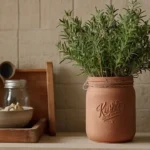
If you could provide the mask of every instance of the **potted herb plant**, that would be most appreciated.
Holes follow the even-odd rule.
[[[96,13],[92,15],[91,19],[83,23],[78,17],[72,17],[72,12],[70,11],[65,12],[66,15],[61,19],[59,24],[62,28],[62,41],[58,42],[57,47],[64,55],[63,61],[67,59],[77,63],[74,63],[81,67],[82,73],[87,74],[88,78],[86,83],[87,87],[86,100],[86,132],[88,137],[92,140],[100,142],[122,142],[132,140],[134,137],[136,129],[135,120],[135,92],[133,86],[133,78],[135,77],[144,70],[150,69],[150,38],[149,40],[150,27],[147,20],[145,20],[142,9],[137,0],[134,0],[125,10],[125,14],[117,14],[117,10],[112,5],[106,6],[106,10],[102,11],[96,8]]]

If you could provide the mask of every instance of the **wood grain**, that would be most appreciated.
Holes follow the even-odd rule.
[[[54,90],[53,75],[53,64],[51,62],[47,62],[47,74],[46,72],[47,76],[47,85],[48,101],[48,111],[49,109],[48,114],[48,118],[50,123],[49,124],[49,129],[50,135],[55,136],[56,134],[55,118],[55,109],[54,94]]]
[[[48,119],[48,103],[47,88],[46,81],[47,83],[46,74],[46,70],[44,70],[40,71],[36,69],[31,69],[33,70],[17,70],[15,76],[14,75],[13,79],[23,79],[27,80],[27,88],[29,95],[31,105],[34,109],[33,117],[32,120],[34,123],[41,119],[41,118],[45,118]]]
[[[10,142],[8,143],[34,143],[38,142],[40,138],[44,133],[46,125],[46,119],[40,119],[36,124],[29,128],[30,127],[26,128],[0,128],[0,142],[6,143]]]
[[[46,72],[46,69],[18,69],[15,71],[20,72]]]
[[[55,122],[55,109],[54,98],[53,71],[53,66],[51,62],[47,62],[46,65],[47,66],[46,69],[17,69],[15,74],[13,78],[11,79],[23,79],[27,80],[27,89],[30,97],[30,101],[31,105],[34,109],[33,117],[32,119],[32,123],[36,123],[38,121],[42,118],[46,118],[48,121],[49,131],[50,135],[56,135]],[[0,106],[2,106],[4,95],[4,86],[1,80],[0,83]]]

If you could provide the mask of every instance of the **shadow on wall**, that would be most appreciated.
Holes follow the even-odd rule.
[[[135,143],[149,143],[150,141],[150,136],[148,134],[147,136],[145,135],[138,136],[138,134],[133,141]]]
[[[64,131],[77,132],[85,131],[85,100],[86,92],[87,91],[83,90],[83,85],[86,80],[87,77],[82,75],[78,76],[77,75],[80,71],[79,72],[79,68],[75,68],[70,65],[72,64],[62,66],[58,69],[55,69],[54,73],[55,75],[55,95],[56,115],[57,127],[58,131]],[[135,79],[135,86],[137,101],[136,99],[137,115],[137,131],[139,132],[143,131],[143,127],[145,127],[143,132],[146,132],[150,130],[150,121],[149,117],[150,111],[147,110],[150,108],[149,98],[150,93],[148,89],[150,88],[150,83],[149,76],[150,78],[150,73],[148,70],[147,72],[143,72],[139,77]]]
[[[86,80],[87,77],[83,75],[77,76],[80,71],[79,68],[74,67],[70,64],[62,64],[57,70],[56,67],[54,71],[55,77],[55,98],[56,112],[57,130],[60,131],[69,131],[71,132],[76,131],[80,132],[81,131],[85,131],[85,100],[86,92],[87,91],[83,90],[83,85]],[[145,132],[150,130],[150,121],[149,117],[150,111],[147,110],[150,108],[150,91],[149,93],[150,86],[150,82],[149,78],[150,76],[150,72],[146,71],[148,72],[143,72],[139,77],[135,79],[135,84],[134,84],[136,92],[136,96],[137,118],[137,131],[139,132],[143,131],[143,126],[144,128],[145,126],[144,131]]]
[[[87,77],[83,76],[84,75],[78,76],[76,75],[79,73],[79,69],[78,68],[70,67],[67,64],[67,67],[61,67],[57,70],[54,70],[55,92],[55,98],[56,114],[56,118],[57,130],[60,131],[77,132],[85,131],[85,100],[86,92],[87,91],[83,90],[83,85],[86,80]]]

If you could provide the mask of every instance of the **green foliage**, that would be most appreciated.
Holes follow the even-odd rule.
[[[125,76],[138,75],[142,70],[146,70],[150,69],[150,38],[149,40],[150,27],[147,20],[145,21],[144,11],[142,11],[140,4],[135,0],[125,9],[125,14],[117,14],[117,10],[112,5],[108,6],[107,4],[105,12],[96,8],[96,14],[92,15],[91,19],[84,23],[77,17],[72,17],[72,11],[66,11],[63,19],[60,19],[60,24],[58,25],[62,27],[61,37],[62,39],[57,45],[58,49],[62,52],[64,57],[63,61],[67,59],[76,62],[76,66],[81,66],[82,72],[90,76],[102,77]]]

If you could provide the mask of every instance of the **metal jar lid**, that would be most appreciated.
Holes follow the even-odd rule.
[[[4,88],[24,88],[26,85],[26,80],[22,80],[24,79],[20,80],[5,80],[5,84]]]

